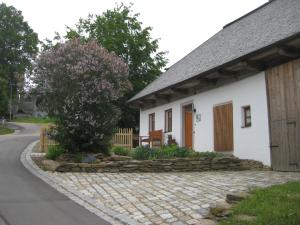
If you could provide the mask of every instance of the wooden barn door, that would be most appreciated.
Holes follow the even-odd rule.
[[[214,107],[213,111],[214,117],[214,147],[215,151],[233,151],[233,108],[232,103],[228,103],[228,104],[219,105]]]
[[[281,171],[300,171],[300,59],[268,69],[266,72],[266,79],[268,96],[269,114],[270,137],[271,159],[272,168]]]
[[[184,113],[184,139],[185,147],[191,149],[193,148],[193,118],[192,105],[188,105],[183,107]]]

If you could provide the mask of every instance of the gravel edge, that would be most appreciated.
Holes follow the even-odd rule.
[[[49,185],[75,202],[101,218],[114,225],[120,225],[124,224],[131,225],[139,225],[141,224],[125,215],[119,213],[106,207],[100,203],[96,203],[96,201],[90,197],[85,196],[76,190],[71,187],[67,188],[63,186],[63,182],[58,178],[54,178],[44,171],[39,168],[34,162],[31,158],[31,154],[34,147],[40,140],[37,140],[28,145],[24,150],[21,155],[20,160],[24,167],[30,171],[34,175],[38,177]]]

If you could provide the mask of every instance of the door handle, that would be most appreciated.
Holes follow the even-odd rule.
[[[289,125],[295,125],[296,127],[296,121],[291,121],[286,123]]]
[[[279,145],[270,145],[270,148],[274,148],[279,147]]]

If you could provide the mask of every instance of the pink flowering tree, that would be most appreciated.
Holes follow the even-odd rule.
[[[107,152],[113,134],[120,115],[120,111],[115,104],[118,99],[132,87],[128,79],[128,67],[119,57],[100,46],[97,42],[93,40],[83,43],[78,39],[74,39],[43,52],[37,60],[35,72],[35,80],[37,88],[42,95],[43,100],[42,104],[51,116],[55,117],[57,126],[54,131],[54,138],[67,150],[72,152],[87,151]]]

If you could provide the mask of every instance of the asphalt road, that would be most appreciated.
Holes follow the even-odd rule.
[[[18,134],[10,135],[0,135],[0,225],[106,225],[110,224],[97,216],[91,213],[81,206],[66,197],[33,175],[23,167],[20,161],[20,155],[25,148],[33,141],[38,139],[39,126],[35,125],[20,124],[23,128]]]

